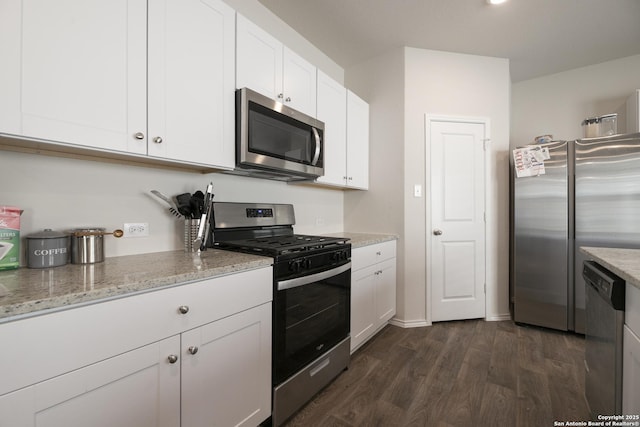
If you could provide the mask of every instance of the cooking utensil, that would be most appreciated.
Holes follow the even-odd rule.
[[[192,218],[199,219],[201,218],[203,207],[204,209],[204,199],[205,197],[203,191],[197,190],[193,195],[190,202],[190,206],[192,210]]]
[[[176,196],[177,206],[178,211],[187,219],[192,218],[192,210],[190,202],[191,202],[192,196],[190,193],[184,193]]]
[[[150,192],[157,197],[167,203],[168,204],[170,213],[177,217],[182,217],[182,214],[177,210],[177,206],[166,196],[160,192],[156,190],[151,190]]]
[[[212,195],[213,184],[211,182],[207,187],[205,196],[204,197],[204,204],[199,224],[197,237],[194,243],[195,246],[200,248],[200,250],[206,250],[206,238],[205,229],[209,230],[208,229],[208,216],[210,208]]]
[[[103,235],[112,235],[117,238],[119,238],[123,236],[124,233],[122,229],[117,229],[112,232],[100,231],[78,231],[74,232],[74,236],[82,236]]]

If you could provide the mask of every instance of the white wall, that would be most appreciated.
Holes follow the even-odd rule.
[[[346,85],[370,104],[369,191],[353,191],[345,193],[345,229],[354,232],[388,233],[400,236],[397,248],[398,263],[397,318],[404,318],[404,305],[405,299],[403,285],[404,269],[400,267],[403,257],[403,201],[404,139],[403,135],[404,121],[403,107],[404,103],[404,72],[403,49],[398,49],[349,69],[345,73]]]
[[[0,151],[0,168],[3,178],[0,193],[0,205],[15,205],[24,210],[21,220],[21,235],[25,236],[49,227],[59,231],[80,227],[104,227],[110,230],[122,227],[125,222],[147,222],[150,226],[150,236],[143,238],[105,238],[105,256],[109,257],[122,255],[183,249],[183,222],[169,214],[164,204],[148,192],[154,188],[171,197],[186,192],[204,191],[209,181],[214,183],[215,201],[294,203],[297,223],[295,232],[315,234],[343,231],[343,193],[339,191],[222,174],[206,174],[64,158],[4,151]],[[315,226],[319,221],[323,226]]]
[[[372,184],[368,194],[348,193],[345,197],[345,228],[350,230],[360,228],[367,231],[383,230],[400,234],[398,257],[398,301],[396,321],[407,326],[418,326],[430,323],[428,294],[427,247],[426,225],[429,206],[429,171],[426,164],[425,137],[425,114],[489,118],[491,127],[487,197],[487,319],[508,318],[508,189],[509,115],[510,81],[508,60],[409,48],[404,48],[386,54],[345,71],[345,81],[360,91],[371,104]],[[413,198],[414,184],[423,184],[425,197]]]
[[[640,55],[629,57],[542,77],[521,82],[514,84],[512,90],[512,111],[511,146],[515,147],[531,143],[536,136],[550,133],[555,139],[564,140],[577,139],[582,137],[581,123],[584,118],[619,112],[619,132],[624,134],[626,121],[624,106],[626,99],[633,90],[640,88]]]
[[[509,63],[506,59],[406,48],[405,53],[405,194],[410,194],[414,184],[424,184],[426,198],[405,197],[405,251],[407,255],[405,275],[406,292],[413,297],[407,301],[406,320],[413,321],[425,318],[430,322],[429,304],[422,303],[427,297],[428,272],[424,267],[426,244],[426,219],[429,214],[429,172],[425,160],[425,114],[489,118],[491,129],[491,142],[487,153],[488,157],[486,204],[486,253],[487,257],[486,280],[487,285],[486,306],[486,315],[488,319],[508,317],[508,205],[509,190],[508,171],[510,88]]]

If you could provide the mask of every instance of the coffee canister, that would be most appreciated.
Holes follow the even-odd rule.
[[[105,228],[90,227],[88,228],[83,228],[70,230],[71,238],[71,249],[72,263],[77,264],[87,264],[104,262],[104,240]]]
[[[69,246],[70,244],[69,235],[64,233],[55,231],[51,229],[44,229],[43,231],[26,236],[27,248],[27,266],[30,268],[45,268],[61,266],[69,263]]]

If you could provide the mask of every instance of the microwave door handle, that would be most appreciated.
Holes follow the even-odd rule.
[[[314,133],[315,143],[315,151],[313,159],[311,163],[311,165],[315,166],[318,162],[321,150],[321,142],[319,134],[316,128],[312,126],[313,135]]]
[[[347,271],[351,268],[351,262],[349,262],[340,266],[329,270],[314,274],[297,278],[281,281],[277,281],[277,290],[279,291],[289,289],[314,283],[343,273]]]

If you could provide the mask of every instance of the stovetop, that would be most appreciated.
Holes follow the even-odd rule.
[[[237,249],[243,250],[249,252],[257,252],[266,255],[276,256],[295,253],[302,255],[305,253],[311,253],[317,250],[333,248],[339,249],[347,243],[348,239],[341,238],[296,234],[287,236],[271,236],[263,238],[255,238],[218,242],[219,246],[224,248]]]

